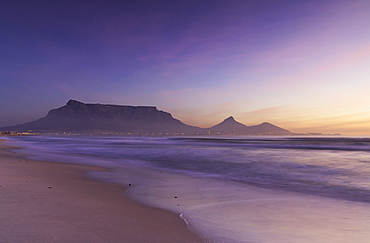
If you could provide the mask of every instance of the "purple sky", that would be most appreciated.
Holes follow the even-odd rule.
[[[48,110],[62,106],[71,98],[84,102],[129,105],[154,105],[190,125],[209,127],[232,115],[239,121],[247,125],[253,125],[266,121],[296,132],[316,132],[352,134],[370,134],[370,1],[349,1],[345,0],[325,1],[261,1],[206,0],[186,1],[97,1],[23,1],[0,1],[0,126],[13,125],[31,121],[45,116]]]

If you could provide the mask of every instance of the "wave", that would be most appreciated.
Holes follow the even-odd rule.
[[[66,137],[24,137],[15,139],[25,142],[38,149],[43,159],[47,158],[61,162],[62,154],[81,156],[96,158],[94,163],[113,164],[117,166],[124,166],[127,161],[138,164],[148,165],[177,173],[187,174],[196,177],[211,178],[235,181],[261,187],[279,189],[356,201],[370,202],[370,179],[368,175],[370,171],[369,147],[370,143],[370,138],[326,137],[80,137],[76,136]]]
[[[240,138],[236,137],[230,138],[218,138],[202,137],[200,138],[170,138],[175,141],[183,141],[195,143],[201,146],[213,145],[214,146],[236,146],[250,148],[258,148],[281,149],[289,149],[312,150],[331,150],[354,151],[370,151],[370,138],[360,138],[338,137],[333,138],[331,137],[290,137],[264,138],[258,137]]]

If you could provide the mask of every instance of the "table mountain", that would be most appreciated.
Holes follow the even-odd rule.
[[[110,132],[142,134],[177,133],[195,133],[203,129],[187,125],[178,120],[173,118],[171,114],[160,110],[153,106],[125,106],[115,105],[87,104],[74,100],[69,100],[65,106],[55,109],[49,111],[46,117],[40,119],[32,122],[16,126],[2,128],[1,130],[21,131],[48,132],[88,133]]]

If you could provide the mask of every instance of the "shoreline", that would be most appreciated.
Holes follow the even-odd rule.
[[[5,149],[15,149],[15,147],[7,145],[7,141],[0,138],[0,188],[2,197],[0,199],[1,216],[0,221],[0,242],[7,242],[204,242],[188,229],[186,223],[176,214],[160,209],[148,207],[135,202],[123,195],[125,187],[121,185],[95,180],[86,175],[86,171],[110,171],[101,167],[51,162],[38,161],[27,159],[22,155]]]

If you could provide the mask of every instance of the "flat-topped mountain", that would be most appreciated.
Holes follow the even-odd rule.
[[[264,123],[254,126],[247,126],[238,122],[231,116],[220,123],[210,128],[201,128],[184,124],[179,120],[173,118],[171,114],[160,110],[153,106],[127,106],[117,105],[87,104],[74,100],[69,100],[66,105],[49,111],[46,117],[40,119],[35,121],[19,125],[0,128],[0,131],[9,131],[24,132],[45,133],[106,134],[185,134],[192,135],[197,134],[238,135],[286,135],[291,134],[289,131],[268,123]]]
[[[153,106],[125,106],[115,105],[87,104],[74,100],[69,100],[65,106],[55,109],[49,111],[47,116],[36,121],[20,125],[2,128],[1,130],[24,131],[55,132],[89,133],[104,132],[133,133],[138,134],[155,133],[194,133],[203,129],[187,125],[178,120],[173,118],[171,114],[160,110]]]

